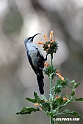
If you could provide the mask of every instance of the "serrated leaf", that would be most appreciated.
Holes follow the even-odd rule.
[[[36,103],[38,101],[35,99],[27,98],[25,99],[33,103]]]
[[[42,103],[42,101],[39,96],[38,96],[36,92],[34,92],[34,97],[37,103]]]
[[[31,114],[31,112],[34,112],[39,111],[39,108],[30,107],[26,107],[24,108],[19,112],[15,113],[18,114]]]
[[[83,101],[83,98],[76,98],[78,99],[74,99],[77,101]]]
[[[79,113],[75,111],[71,111],[67,109],[66,109],[61,113],[64,114],[64,113],[67,114],[73,115],[80,118],[83,118]]]

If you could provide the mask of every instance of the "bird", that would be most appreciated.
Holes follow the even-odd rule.
[[[44,57],[40,50],[39,49],[33,42],[34,37],[39,34],[41,33],[38,33],[36,34],[31,37],[26,38],[24,41],[25,46],[28,59],[31,66],[37,77],[37,80],[39,88],[40,94],[44,94],[44,84],[43,80],[44,78],[43,74],[44,62],[46,61],[47,57],[44,59]]]

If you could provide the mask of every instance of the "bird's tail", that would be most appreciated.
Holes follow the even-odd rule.
[[[44,79],[43,74],[42,72],[41,72],[37,74],[37,79],[39,88],[40,94],[44,94],[44,87],[43,89],[44,86],[43,77]]]

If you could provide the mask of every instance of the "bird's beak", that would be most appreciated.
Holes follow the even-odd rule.
[[[37,35],[41,33],[38,33],[33,36],[32,35],[32,39]]]

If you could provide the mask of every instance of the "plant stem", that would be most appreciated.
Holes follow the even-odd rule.
[[[52,91],[52,70],[51,68],[50,76],[50,99],[51,101]],[[50,124],[54,124],[53,118],[54,117],[50,116]],[[50,65],[52,69],[53,66],[52,61],[52,54],[51,56],[51,60]],[[51,112],[52,110],[52,102],[51,104]]]
[[[52,100],[52,76],[53,64],[52,62],[53,56],[51,53],[51,59],[50,63],[51,69],[50,76],[49,80],[50,78],[50,100]],[[53,120],[53,116],[50,116],[50,124],[59,124],[59,123]],[[51,110],[52,112],[52,102],[50,102],[51,106],[50,104],[51,108],[50,112]]]
[[[51,68],[50,80],[50,96],[52,93],[52,89],[51,91],[52,87],[52,70]],[[51,62],[50,63],[51,67],[53,67],[52,60],[52,54],[51,57]]]
[[[52,88],[52,76],[50,74],[50,98],[51,100]]]

